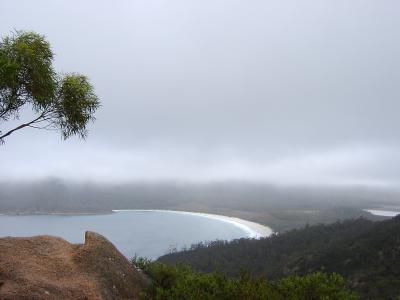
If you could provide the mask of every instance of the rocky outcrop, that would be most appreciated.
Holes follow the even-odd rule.
[[[40,236],[24,238],[8,237],[0,239],[0,299],[83,299],[138,299],[140,292],[145,284],[143,277],[115,247],[105,237],[93,232],[85,232],[85,244],[71,244],[63,239],[50,236]]]

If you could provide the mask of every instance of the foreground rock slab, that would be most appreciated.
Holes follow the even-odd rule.
[[[40,236],[23,238],[13,237],[0,238],[0,300],[11,299],[91,299],[138,299],[145,282],[142,276],[116,248],[105,237],[93,232],[85,232],[85,244],[72,244],[61,238],[50,236]]]

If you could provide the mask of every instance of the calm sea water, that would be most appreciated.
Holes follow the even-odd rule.
[[[139,212],[131,211],[129,212],[121,212],[105,215],[75,215],[71,216],[59,215],[0,216],[0,236],[17,236],[52,235],[60,236],[73,243],[84,243],[84,232],[88,230],[97,232],[107,237],[124,254],[129,258],[136,254],[153,259],[168,252],[170,248],[187,246],[202,241],[209,241],[217,239],[229,240],[248,236],[248,232],[232,224],[220,220],[212,219],[201,216],[180,214],[169,212]]]

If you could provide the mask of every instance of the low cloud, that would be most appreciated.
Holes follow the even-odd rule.
[[[169,180],[188,181],[242,180],[268,182],[286,185],[341,185],[396,186],[400,178],[399,134],[400,92],[398,88],[400,63],[399,17],[400,2],[389,0],[344,1],[340,0],[312,1],[210,1],[120,1],[116,4],[102,1],[80,1],[58,2],[43,0],[41,4],[20,0],[3,0],[0,15],[0,33],[5,36],[15,29],[33,30],[46,35],[56,53],[56,71],[65,72],[75,71],[87,74],[91,79],[102,101],[102,108],[86,142],[73,139],[63,143],[56,133],[28,130],[12,135],[0,149],[1,181],[33,180],[54,177],[77,181],[116,182]]]

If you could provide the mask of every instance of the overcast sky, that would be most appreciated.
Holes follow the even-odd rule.
[[[26,180],[56,177],[77,181],[123,182],[135,180],[161,180],[206,181],[236,179],[263,181],[282,184],[318,184],[387,186],[400,184],[400,1],[396,0],[197,0],[126,0],[110,1],[0,0],[0,34],[4,36],[15,30],[32,30],[45,35],[56,53],[55,65],[58,72],[80,72],[89,76],[103,104],[86,142],[73,138],[64,142],[57,133],[27,129],[11,135],[0,149],[0,180]],[[9,124],[0,124],[4,130]]]

